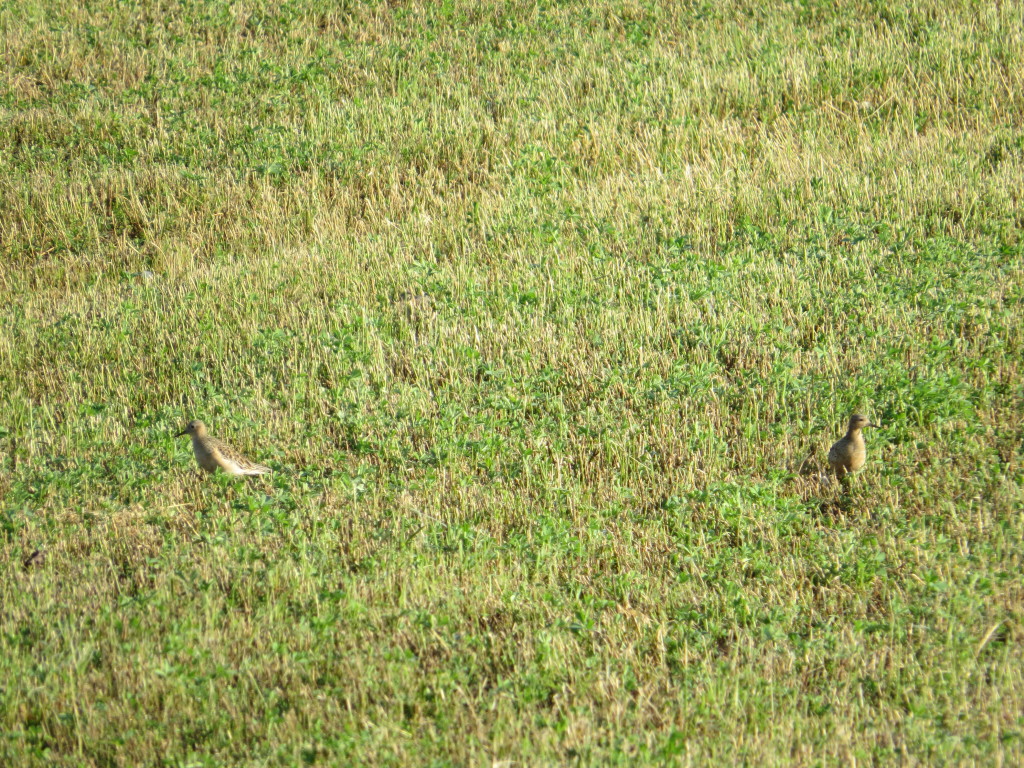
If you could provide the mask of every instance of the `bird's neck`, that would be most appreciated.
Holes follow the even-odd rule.
[[[859,442],[863,440],[861,428],[849,428],[846,434],[846,439],[856,442]]]

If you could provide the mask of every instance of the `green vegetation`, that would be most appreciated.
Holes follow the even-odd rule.
[[[1024,8],[1017,2],[326,2],[41,2],[0,2],[0,764],[14,766],[733,764],[1021,764],[1024,760],[1024,371]],[[198,475],[187,440],[171,438],[192,417],[276,472],[247,482]],[[868,463],[845,493],[813,479],[853,409],[883,424],[868,435]]]

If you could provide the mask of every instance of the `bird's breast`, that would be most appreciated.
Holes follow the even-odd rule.
[[[218,467],[218,463],[213,453],[201,441],[193,440],[193,449],[198,464],[204,469],[209,472],[215,471]]]

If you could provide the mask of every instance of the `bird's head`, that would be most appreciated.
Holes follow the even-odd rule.
[[[177,437],[184,435],[196,436],[203,437],[206,433],[206,428],[203,422],[198,420],[191,420],[183,430],[174,436]]]
[[[861,430],[865,427],[877,427],[878,425],[871,422],[867,417],[860,414],[853,414],[850,418],[848,428],[851,431]]]

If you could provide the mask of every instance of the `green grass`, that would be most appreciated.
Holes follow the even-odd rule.
[[[258,765],[1017,764],[1024,761],[1024,518],[1024,205],[1024,12],[1018,3],[545,3],[97,2],[0,2],[0,765]],[[192,417],[276,472],[248,483],[198,475],[186,440],[171,437]],[[884,425],[868,435],[869,460],[845,494],[812,479],[853,409]]]

